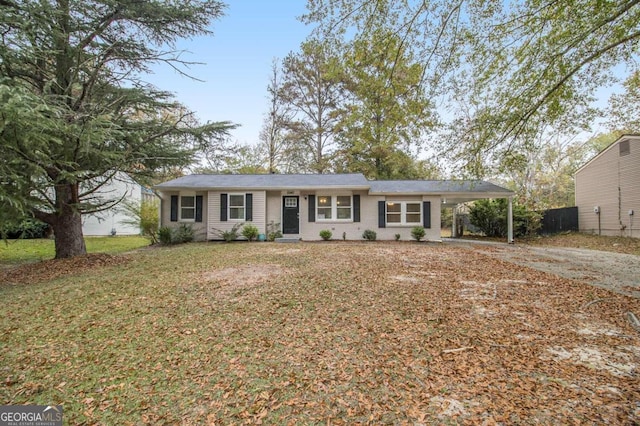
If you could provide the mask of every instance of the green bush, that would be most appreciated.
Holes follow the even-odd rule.
[[[240,229],[245,223],[236,223],[231,229],[225,230],[221,230],[213,228],[213,231],[215,234],[226,242],[231,242],[237,240],[240,235]]]
[[[161,244],[165,245],[169,245],[173,243],[173,234],[172,229],[166,226],[162,226],[158,231],[158,239]]]
[[[275,241],[276,238],[281,238],[283,235],[280,229],[280,223],[277,223],[273,221],[270,221],[267,225],[267,236],[266,236],[268,241]]]
[[[156,200],[145,200],[141,202],[123,202],[122,209],[129,218],[119,222],[123,224],[139,228],[142,236],[149,238],[153,244],[158,243],[159,211],[159,202]]]
[[[329,230],[321,230],[319,234],[322,239],[326,241],[330,240],[332,236],[332,232]]]
[[[508,199],[496,199],[494,200],[478,200],[470,207],[469,216],[471,224],[475,225],[488,237],[507,237],[507,223],[508,203]],[[541,215],[514,201],[513,206],[513,229],[514,237],[521,237],[535,234],[540,226]]]
[[[173,238],[173,243],[184,243],[193,242],[195,234],[192,225],[183,223],[176,229]]]
[[[412,237],[418,242],[422,240],[426,234],[424,227],[420,226],[417,226],[412,228],[411,233]]]
[[[368,229],[364,231],[362,236],[363,238],[364,239],[370,241],[374,241],[377,239],[377,235],[375,231]]]
[[[251,224],[248,224],[243,227],[242,232],[242,236],[243,236],[250,242],[257,239],[259,235],[259,229],[255,226]]]
[[[14,221],[8,221],[0,224],[0,236],[10,239],[34,239],[46,237],[50,231],[49,225],[33,218],[23,218],[25,219]]]
[[[395,239],[395,241],[399,241],[401,238],[401,234],[398,233],[394,235]]]

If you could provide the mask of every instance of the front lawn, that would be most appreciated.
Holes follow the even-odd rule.
[[[640,334],[629,325],[625,312],[640,312],[640,301],[494,259],[475,250],[431,243],[202,243],[152,249],[116,256],[98,255],[84,259],[48,261],[39,267],[0,277],[0,297],[0,398],[3,404],[64,404],[65,424],[455,424],[545,424],[588,423],[631,424],[640,421],[638,370],[640,363]]]
[[[0,267],[15,264],[33,262],[51,259],[55,256],[54,239],[18,239],[12,240],[0,241]],[[112,254],[125,252],[149,245],[149,240],[140,236],[118,236],[114,237],[85,237],[85,242],[88,253],[110,253]]]

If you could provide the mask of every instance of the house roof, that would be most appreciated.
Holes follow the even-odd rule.
[[[233,174],[215,175],[195,174],[181,177],[155,186],[154,188],[161,191],[192,190],[214,190],[218,189],[231,190],[271,190],[275,189],[284,190],[302,190],[331,188],[336,189],[367,190],[372,195],[439,195],[446,199],[445,204],[454,204],[484,198],[504,198],[514,195],[512,191],[485,181],[475,180],[403,180],[369,181],[361,174],[261,174],[243,175]]]
[[[235,174],[214,175],[196,174],[181,177],[155,186],[157,190],[197,189],[202,190],[227,189],[250,189],[254,190],[285,189],[291,189],[342,188],[369,190],[370,182],[361,174],[253,174],[249,175]]]

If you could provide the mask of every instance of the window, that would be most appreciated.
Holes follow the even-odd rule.
[[[341,221],[352,220],[353,203],[351,195],[327,196],[322,195],[317,197],[317,207],[316,205],[317,220],[321,221],[324,220],[339,220]]]
[[[296,197],[285,197],[284,199],[284,203],[286,208],[297,208],[298,206],[298,198]]]
[[[245,194],[230,194],[228,206],[229,214],[228,213],[229,220],[245,220]]]
[[[180,220],[187,221],[195,221],[195,212],[196,208],[195,195],[184,195],[180,197]]]
[[[386,202],[386,223],[393,225],[420,225],[422,221],[421,208],[421,202],[403,202]]]

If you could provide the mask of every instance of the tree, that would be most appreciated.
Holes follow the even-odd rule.
[[[339,60],[332,52],[328,43],[323,43],[316,40],[310,40],[303,43],[298,53],[290,53],[283,62],[284,81],[282,87],[282,100],[291,106],[294,113],[289,129],[292,147],[301,151],[305,169],[318,173],[325,173],[330,169],[331,157],[333,152],[335,128],[338,121],[336,111],[342,98],[342,92],[339,77]]]
[[[3,35],[0,45],[0,128],[0,173],[8,183],[0,188],[0,211],[10,207],[15,213],[26,212],[51,225],[54,231],[57,259],[86,253],[82,232],[81,214],[96,212],[117,204],[119,199],[107,200],[96,204],[92,199],[108,179],[119,171],[140,177],[149,176],[159,169],[180,168],[190,164],[196,152],[233,127],[228,121],[194,126],[190,113],[173,100],[170,94],[145,83],[142,76],[154,62],[168,64],[180,72],[185,64],[173,47],[178,38],[209,34],[209,24],[223,14],[223,4],[213,0],[193,2],[105,1],[59,0],[55,2],[25,1],[17,2],[1,1],[0,31]]]
[[[368,178],[387,179],[406,177],[402,168],[396,167],[398,160],[403,160],[421,146],[424,133],[434,124],[431,113],[432,103],[425,97],[420,85],[424,67],[414,61],[411,53],[402,48],[402,40],[382,29],[371,34],[371,39],[357,39],[346,53],[343,65],[343,83],[347,92],[347,97],[340,113],[340,132],[338,136],[341,155],[348,171],[364,173]]]
[[[279,167],[285,163],[287,158],[286,154],[289,140],[286,133],[289,124],[292,118],[292,112],[289,104],[283,101],[282,96],[282,89],[283,83],[280,68],[279,70],[278,62],[275,58],[272,63],[270,79],[267,87],[269,108],[265,116],[262,129],[259,136],[262,148],[266,154],[266,160],[269,173],[276,173]]]
[[[609,101],[608,114],[609,118],[608,123],[609,128],[619,136],[625,133],[640,133],[640,71],[636,70],[623,83],[624,92],[620,94],[615,94],[610,97]]]
[[[484,139],[472,139],[471,153],[483,152],[487,155],[494,153],[499,161],[502,155],[529,149],[531,134],[536,134],[544,126],[570,125],[567,114],[582,117],[577,127],[582,126],[593,112],[591,103],[595,89],[611,84],[612,68],[621,64],[633,65],[640,48],[640,2],[633,0],[598,1],[590,0],[547,1],[541,0],[504,2],[496,1],[435,0],[431,1],[355,0],[315,0],[308,2],[309,13],[303,17],[307,23],[319,23],[317,31],[327,37],[350,35],[356,39],[366,39],[381,24],[402,41],[395,51],[410,50],[425,68],[422,82],[429,94],[450,94],[453,82],[472,81],[471,95],[483,94],[484,102],[477,111],[473,111],[474,122],[492,130]]]

